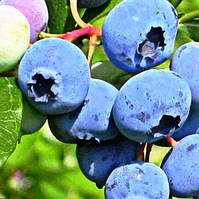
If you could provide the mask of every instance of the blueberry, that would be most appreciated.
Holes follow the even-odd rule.
[[[114,102],[118,92],[118,90],[110,84],[102,80],[94,79],[91,80],[91,81],[89,90],[84,102],[84,105],[78,116],[71,129],[72,136],[77,138],[80,139],[89,140],[93,138],[98,141],[107,140],[113,138],[117,136],[118,132],[114,124],[111,119],[111,113]]]
[[[45,115],[39,112],[31,106],[25,98],[24,96],[23,101],[23,110],[22,119],[21,132],[21,136],[24,135],[33,133],[39,130],[44,124],[47,118],[47,115]]]
[[[173,50],[175,39],[177,33],[178,23],[177,16],[176,12],[174,8],[168,1],[164,0],[154,0],[150,1],[146,0],[127,0],[123,1],[112,9],[107,16],[104,22],[102,31],[103,41],[103,45],[106,52],[111,61],[118,67],[126,71],[131,72],[139,72],[160,64],[164,61],[169,58]]]
[[[82,51],[78,47],[71,43],[61,39],[55,38],[48,38],[50,39],[45,39],[35,42],[31,48],[27,50],[20,63],[18,74],[18,79],[19,85],[21,89],[25,94],[32,105],[37,109],[42,112],[46,114],[59,114],[66,113],[72,111],[82,104],[87,94],[90,82],[90,71],[88,63],[86,58]]]
[[[186,79],[190,87],[192,95],[192,100],[195,105],[196,103],[199,109],[199,94],[198,90],[199,84],[199,64],[198,60],[199,48],[199,43],[197,42],[190,42],[183,45],[179,48],[177,50],[172,58],[171,69],[172,70],[178,73]]]
[[[110,0],[77,0],[78,4],[78,7],[87,8],[92,8],[100,6],[109,1]]]
[[[27,0],[1,0],[0,3],[0,5],[8,5],[12,6],[16,8],[21,12],[22,12],[27,19],[30,25],[31,36],[30,41],[32,43],[36,41],[37,40],[39,31],[44,31],[46,28],[48,21],[48,11],[47,6],[45,2],[45,0],[32,0],[27,2]]]
[[[129,140],[122,137],[117,137],[115,139],[96,144],[89,144],[89,143],[81,145],[78,145],[76,149],[77,159],[81,170],[86,177],[97,184],[98,187],[103,187],[108,177],[112,171],[114,169],[120,166],[131,162],[136,160],[139,146],[139,144],[135,142]]]
[[[169,199],[169,186],[168,182],[167,177],[163,171],[157,166],[151,163],[136,162],[131,164],[127,165],[114,169],[108,178],[106,184],[105,195],[106,199]]]
[[[171,194],[172,195],[178,197],[184,197],[197,196],[199,192],[199,139],[199,135],[197,134],[193,134],[195,135],[191,135],[187,136],[180,141],[178,145],[171,150],[165,157],[163,161],[162,168],[165,172],[168,178],[170,186]]]
[[[60,141],[66,143],[72,143],[83,142],[86,140],[95,140],[100,141],[112,139],[118,135],[118,131],[113,121],[111,112],[118,90],[108,83],[102,80],[91,79],[90,86],[87,97],[85,99],[84,104],[77,109],[69,113],[61,115],[53,115],[48,117],[49,124],[51,131],[56,138]]]
[[[72,112],[65,114],[58,115],[54,115],[48,116],[48,123],[51,131],[54,136],[60,141],[64,143],[70,143],[72,144],[77,142],[76,138],[73,137],[71,131],[70,131],[74,123],[77,118],[80,111],[81,111],[81,107],[76,110]]]
[[[19,62],[26,50],[27,50],[30,39],[30,29],[29,24],[25,16],[19,11],[15,8],[11,6],[4,5],[0,5],[0,73],[12,69],[17,66]]]
[[[168,70],[158,70],[152,69],[134,76],[126,82],[120,90],[117,96],[113,109],[113,115],[117,126],[123,135],[127,136],[128,138],[138,142],[153,142],[157,140],[161,139],[166,136],[171,135],[179,128],[183,125],[188,116],[190,108],[191,102],[191,92],[187,82],[180,76],[178,74]]]

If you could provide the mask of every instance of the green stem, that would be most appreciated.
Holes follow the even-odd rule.
[[[83,27],[90,26],[91,26],[91,25],[84,22],[79,15],[77,8],[77,0],[70,0],[70,7],[72,15],[74,19],[79,26],[83,28]]]
[[[182,23],[190,21],[195,18],[198,18],[199,16],[199,10],[194,10],[196,11],[193,11],[184,15],[179,19],[179,23]]]

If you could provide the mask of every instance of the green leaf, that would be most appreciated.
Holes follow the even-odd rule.
[[[169,69],[171,59],[167,59],[166,61],[159,65],[153,68],[156,69]]]
[[[181,24],[187,22],[189,22],[197,18],[199,18],[199,10],[196,10],[185,14],[179,19],[179,23]]]
[[[94,55],[93,56],[92,64],[94,64],[98,62],[100,62],[109,61],[108,57],[106,55],[104,50],[103,45],[99,45],[101,46],[96,46]]]
[[[67,0],[45,0],[48,8],[49,13],[48,32],[53,33],[63,33],[67,31],[70,31],[74,29],[75,22],[72,17],[70,10],[70,8],[67,4]]]
[[[190,42],[192,40],[199,42],[199,33],[198,35],[199,29],[199,20],[194,20],[189,22],[181,24],[180,23],[179,30],[180,30],[190,38]]]
[[[188,13],[192,11],[197,10],[199,9],[199,1],[197,0],[182,0],[182,2],[180,4],[177,8],[178,15],[180,13]],[[176,0],[172,0],[174,1]]]
[[[111,84],[116,87],[119,88],[131,77],[133,76],[133,74],[129,74],[128,72],[121,70],[115,66],[112,62],[108,61],[104,61],[106,62],[99,62],[93,65],[92,64],[91,72],[91,76],[94,78],[103,80],[110,83]]]
[[[183,0],[169,0],[170,3],[173,4],[173,5],[176,9],[182,1]]]
[[[106,4],[102,6],[96,8],[88,9],[87,10],[83,18],[83,20],[93,24],[94,25],[100,25],[98,26],[102,25],[106,15],[119,3],[123,0],[110,0],[109,3]]]
[[[9,78],[5,77],[5,78],[1,77],[0,80],[0,86],[1,84],[0,91],[0,167],[5,163],[8,158],[13,152],[16,146],[19,135],[21,125],[22,113],[22,97],[21,92],[17,86],[15,80],[15,78]]]

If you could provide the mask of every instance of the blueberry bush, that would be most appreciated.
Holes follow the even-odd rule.
[[[37,0],[0,0],[0,199],[94,199],[172,199],[185,198],[194,199],[199,198],[199,118],[198,114],[199,68],[199,0]]]

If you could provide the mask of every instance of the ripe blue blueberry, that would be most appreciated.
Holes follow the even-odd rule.
[[[181,46],[175,53],[172,59],[171,67],[171,71],[172,70],[178,73],[186,79],[190,87],[192,94],[192,102],[198,106],[199,108],[199,94],[198,90],[199,84],[199,63],[198,59],[199,49],[199,43],[197,42],[190,42]]]
[[[158,70],[152,69],[134,76],[125,83],[120,90],[117,96],[113,109],[113,115],[117,126],[121,132],[123,134],[130,139],[139,142],[153,142],[161,139],[166,136],[171,135],[179,128],[183,125],[188,116],[190,108],[191,102],[191,92],[187,82],[180,76],[176,73],[168,70]]]
[[[92,8],[100,6],[109,1],[110,0],[77,0],[78,4],[78,7],[87,8]]]
[[[111,61],[118,67],[126,71],[131,72],[139,72],[160,64],[164,61],[169,58],[173,50],[175,39],[177,33],[178,23],[177,16],[176,12],[174,8],[168,1],[164,0],[126,0],[117,5],[107,16],[103,25],[102,33],[103,39],[103,45],[106,52]]]
[[[73,137],[80,139],[89,140],[93,138],[98,141],[106,140],[111,139],[117,136],[118,132],[114,124],[111,120],[111,114],[112,108],[116,98],[118,91],[117,89],[110,84],[102,80],[95,79],[91,79],[90,85],[89,89],[88,94],[85,99],[84,104],[80,112],[71,129],[71,133]]]
[[[117,168],[115,169],[107,179],[105,193],[106,199],[169,199],[169,186],[168,182],[167,177],[163,171],[157,165],[150,163],[136,162],[131,164]]]
[[[56,138],[62,142],[67,143],[76,143],[80,140],[89,140],[93,139],[99,141],[108,140],[113,138],[118,135],[118,131],[113,121],[111,112],[118,90],[110,84],[102,80],[91,79],[88,94],[85,100],[83,105],[74,111],[66,114],[58,115],[53,115],[48,117],[49,124],[51,131]]]
[[[55,38],[50,38],[41,40],[33,44],[31,48],[27,50],[20,63],[18,75],[18,79],[19,85],[21,89],[27,97],[31,104],[37,109],[42,112],[46,114],[59,114],[66,113],[72,111],[82,104],[87,94],[90,82],[90,71],[88,63],[86,58],[82,51],[78,47],[71,43],[61,39]]]
[[[44,124],[47,118],[47,115],[43,114],[39,112],[31,106],[25,98],[24,96],[23,103],[23,112],[22,116],[21,133],[20,131],[21,136],[26,134],[30,134],[35,132],[39,130]]]
[[[182,139],[177,146],[174,147],[165,157],[163,161],[162,168],[165,172],[168,178],[170,186],[171,195],[178,197],[186,197],[197,196],[199,192],[199,154],[199,135],[197,134],[193,134],[195,135],[190,135]]]
[[[131,141],[122,137],[118,137],[114,139],[104,142],[97,144],[91,144],[87,143],[82,145],[78,145],[76,149],[77,161],[78,159],[79,166],[82,172],[87,178],[96,183],[99,188],[103,187],[108,177],[112,171],[114,169],[122,165],[124,165],[136,160],[139,146],[139,144],[133,141]]]
[[[54,136],[60,141],[64,143],[70,143],[72,144],[77,142],[76,138],[72,136],[71,129],[74,123],[77,118],[80,111],[81,111],[81,107],[74,111],[66,114],[56,115],[52,115],[48,116],[48,123],[51,131]]]

